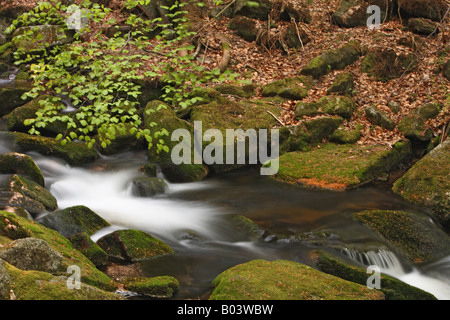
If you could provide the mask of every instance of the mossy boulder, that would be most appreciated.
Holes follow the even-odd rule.
[[[393,121],[386,112],[383,111],[378,109],[371,106],[366,106],[365,109],[365,114],[366,116],[372,124],[379,126],[383,128],[391,131],[395,129],[395,124]]]
[[[422,35],[426,35],[437,34],[439,31],[437,24],[432,21],[428,19],[422,18],[412,18],[408,20],[408,24],[407,25],[409,29],[410,30],[414,33]]]
[[[328,139],[331,134],[338,128],[343,121],[343,118],[339,117],[326,116],[320,117],[305,121],[304,123],[307,129],[311,136],[311,142],[313,144],[322,142],[323,139]]]
[[[306,31],[302,28],[299,28],[297,24],[293,22],[292,22],[285,28],[284,33],[284,37],[279,41],[282,41],[286,44],[288,48],[303,48],[306,44],[310,42],[311,40],[309,36]]]
[[[365,286],[341,279],[337,277],[324,273],[305,265],[291,261],[281,260],[272,261],[258,260],[252,260],[252,261],[235,266],[219,274],[212,282],[214,289],[209,300],[361,300],[384,300],[384,294],[378,291],[371,290]]]
[[[361,68],[362,72],[367,73],[373,77],[378,81],[386,82],[399,77],[404,74],[410,72],[416,68],[417,62],[413,54],[397,53],[393,50],[389,48],[379,48],[375,49],[369,50],[362,63]]]
[[[175,278],[171,276],[159,276],[155,277],[142,277],[126,278],[122,281],[125,289],[142,295],[149,296],[155,298],[171,298],[175,294],[179,287],[179,281]]]
[[[352,98],[345,96],[324,96],[319,99],[316,103],[319,108],[319,110],[323,113],[331,115],[336,115],[342,117],[349,120],[352,116],[356,107],[356,105]]]
[[[69,289],[67,283],[73,280],[64,275],[56,276],[46,272],[38,271],[23,271],[5,262],[5,271],[8,275],[10,279],[10,290],[12,290],[17,300],[77,300],[124,300],[120,295],[100,289],[94,286],[81,282],[80,289]]]
[[[104,236],[99,239],[97,243],[109,256],[113,260],[128,262],[144,260],[163,255],[171,254],[175,251],[164,242],[154,237],[149,234],[138,230],[129,229],[125,230],[119,230]]]
[[[367,280],[369,276],[366,269],[349,264],[336,256],[322,250],[317,250],[312,253],[315,261],[314,265],[317,269],[328,274],[331,274],[340,278],[363,285],[367,285]],[[385,294],[386,300],[437,300],[432,294],[407,284],[399,280],[384,274],[381,274],[381,287],[379,290]]]
[[[171,155],[171,151],[167,152],[162,149],[159,153],[155,145],[150,149],[148,155],[149,162],[160,167],[165,177],[171,182],[191,182],[203,179],[208,173],[207,167],[202,164],[198,164],[194,163],[194,155],[193,144],[194,140],[193,133],[193,126],[188,122],[177,117],[175,111],[169,106],[160,101],[155,100],[148,103],[145,109],[144,116],[144,126],[149,129],[154,133],[163,130],[169,135],[158,137],[165,141],[165,145],[171,150],[179,143],[184,144],[191,152],[191,159],[190,163],[185,163],[175,164],[172,160]],[[190,141],[171,141],[171,136],[176,129],[183,129],[190,133]],[[153,112],[146,113],[151,110]]]
[[[435,118],[440,112],[440,107],[438,104],[434,103],[426,103],[420,107],[415,110],[415,113],[421,117],[422,119],[427,120]]]
[[[381,22],[390,14],[386,11],[389,9],[386,2],[383,0],[344,0],[339,2],[339,6],[332,16],[333,20],[338,26],[343,27],[355,27],[366,26],[368,19],[372,13],[367,13],[367,8],[371,5],[376,5],[380,8],[381,12]]]
[[[23,87],[7,87],[3,88],[0,88],[0,117],[8,114],[16,108],[25,104],[25,103],[31,99],[22,99],[23,94],[29,90]]]
[[[15,193],[19,193],[26,197],[37,201],[43,205],[46,210],[52,211],[56,209],[58,205],[55,197],[46,189],[39,184],[24,177],[15,174],[11,176],[11,178],[7,180],[9,185],[9,190]]]
[[[71,242],[73,247],[85,255],[89,260],[93,262],[96,267],[102,267],[106,265],[108,261],[108,257],[107,253],[96,244],[86,232],[80,232],[71,235],[68,237]]]
[[[15,30],[12,36],[12,42],[15,50],[25,53],[35,50],[39,50],[46,47],[61,45],[71,42],[73,39],[73,30],[67,30],[61,25],[39,25],[35,26],[23,26]],[[29,41],[30,37],[35,41]]]
[[[123,132],[118,130],[117,129],[115,138],[111,142],[104,147],[98,140],[96,144],[97,151],[103,155],[112,155],[128,151],[139,151],[147,149],[147,145],[145,139],[141,137],[139,138],[136,137],[136,133],[132,133],[131,128],[132,130],[133,126],[129,124],[124,124]]]
[[[22,176],[26,177],[35,182],[41,186],[44,186],[45,184],[43,173],[30,156],[24,154],[13,152],[2,154],[0,156],[0,173],[5,174],[18,174]]]
[[[1,258],[0,261],[0,300],[6,300],[10,298],[10,279],[11,279],[10,275],[6,272],[5,267],[5,263]]]
[[[133,192],[134,195],[142,197],[152,197],[160,194],[164,194],[168,186],[164,179],[156,177],[149,177],[143,176],[141,177],[137,177],[132,180]]]
[[[256,85],[252,84],[237,85],[235,84],[222,83],[222,84],[217,85],[213,88],[223,95],[231,95],[243,98],[250,98],[256,94]]]
[[[89,148],[84,142],[69,142],[63,146],[60,141],[50,137],[37,136],[19,132],[4,132],[3,135],[14,138],[18,151],[23,152],[35,151],[45,156],[50,156],[63,159],[70,165],[77,166],[92,162],[100,157],[99,153],[93,148]]]
[[[257,28],[256,22],[254,20],[247,18],[243,16],[236,16],[230,20],[227,27],[234,31],[245,40],[251,42],[256,40],[258,31]]]
[[[298,151],[308,151],[310,148],[311,138],[311,134],[306,127],[304,123],[300,123],[296,125],[286,126],[279,129],[280,149],[280,154],[287,152]]]
[[[86,284],[95,286],[108,291],[114,289],[112,281],[108,276],[96,268],[94,264],[85,256],[79,251],[75,249],[69,240],[57,232],[35,221],[20,217],[12,213],[4,211],[0,211],[0,240],[0,244],[5,245],[15,239],[19,239],[27,237],[31,237],[44,240],[49,244],[51,248],[62,255],[61,269],[66,270],[69,266],[74,265],[79,266],[81,273],[81,281]],[[12,227],[3,228],[10,224]],[[64,271],[62,275],[67,275]]]
[[[429,217],[402,211],[392,210],[368,210],[353,214],[353,218],[357,221],[363,224],[373,231],[383,239],[394,245],[405,258],[414,263],[427,263],[434,262],[446,256],[450,253],[450,237],[430,220]]]
[[[257,0],[253,2],[242,0],[238,0],[235,2],[233,16],[245,16],[249,18],[263,20],[267,20],[273,6],[272,0]]]
[[[357,142],[360,138],[361,136],[361,131],[363,127],[361,124],[357,123],[356,124],[353,129],[348,129],[343,126],[338,127],[330,136],[329,139],[332,143],[333,142],[341,144],[353,144]]]
[[[338,70],[343,69],[354,62],[359,58],[361,50],[360,45],[357,41],[350,41],[350,42],[334,50],[329,50],[314,58],[300,71],[301,74],[311,76],[316,79],[321,77],[329,72],[333,70]]]
[[[226,220],[232,224],[236,228],[237,232],[241,233],[250,240],[255,241],[261,239],[265,231],[252,220],[244,215],[235,214],[231,214],[226,216]]]
[[[87,207],[81,205],[67,208],[46,214],[46,215],[38,219],[38,222],[47,227],[55,230],[65,237],[70,237],[78,233],[83,232],[90,235],[101,229],[110,225],[107,221],[102,218],[93,211]]]
[[[306,97],[311,86],[311,80],[306,77],[294,77],[292,78],[287,78],[280,80],[276,80],[270,83],[266,84],[262,86],[262,96],[266,97],[279,96],[288,99],[296,100],[300,100]]]
[[[333,83],[327,91],[327,94],[330,94],[335,93],[341,95],[350,95],[353,93],[354,85],[354,78],[351,72],[344,72],[339,74],[336,78]]]
[[[450,161],[448,156],[450,151],[450,140],[447,139],[417,162],[400,178],[393,185],[393,191],[405,199],[420,206],[430,209],[436,218],[443,226],[448,233],[450,233],[450,201],[449,197],[450,183],[448,178],[450,175]]]
[[[36,118],[36,112],[40,109],[45,107],[38,102],[50,98],[50,96],[40,96],[28,102],[24,105],[14,109],[12,112],[7,115],[7,129],[10,131],[17,131],[26,133],[31,129],[31,125],[25,125],[24,121],[28,119],[32,119]],[[66,124],[60,121],[56,121],[51,123],[50,123],[44,128],[39,128],[39,130],[42,135],[54,137],[58,134],[62,133],[66,130],[67,126]]]
[[[34,270],[52,273],[56,273],[60,269],[62,260],[62,255],[51,248],[47,242],[43,240],[30,237],[15,240],[3,246],[0,250],[0,259],[1,259],[22,270]]]
[[[398,142],[392,148],[381,145],[368,146],[350,145],[338,145],[331,143],[324,144],[308,152],[291,152],[281,155],[279,159],[279,169],[274,178],[284,182],[298,184],[308,187],[313,188],[332,190],[346,190],[377,179],[379,176],[395,168],[409,158],[411,153],[409,144],[405,142]]]
[[[405,136],[405,138],[409,139],[413,142],[418,143],[426,143],[430,141],[433,136],[433,134],[426,122],[426,119],[420,116],[420,114],[414,111],[409,114],[403,117],[399,123],[398,126],[399,131]]]
[[[401,13],[403,17],[407,16],[412,17],[426,18],[430,19],[434,21],[440,21],[444,16],[448,6],[445,1],[439,0],[398,0],[398,6]]]

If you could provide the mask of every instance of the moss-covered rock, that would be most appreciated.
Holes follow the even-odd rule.
[[[93,262],[96,267],[102,267],[106,265],[108,260],[108,256],[106,252],[97,245],[90,237],[86,232],[78,232],[80,233],[73,234],[68,237],[72,244],[74,248],[84,254],[89,260]]]
[[[450,140],[447,139],[442,143],[417,162],[400,178],[393,185],[393,191],[401,196],[405,199],[420,206],[431,209],[436,218],[444,227],[447,232],[450,233],[450,201],[449,197],[450,183],[448,178],[450,175],[450,160],[448,156],[450,151]]]
[[[284,98],[295,100],[300,100],[306,97],[311,86],[311,80],[306,77],[296,77],[292,78],[287,78],[280,80],[276,80],[270,83],[266,84],[262,86],[262,96],[267,97],[271,97],[277,95]]]
[[[60,141],[53,138],[33,135],[17,132],[6,132],[2,135],[13,137],[19,151],[22,152],[35,151],[45,156],[51,156],[65,160],[69,164],[75,166],[82,165],[93,161],[99,158],[99,154],[95,149],[87,147],[87,144],[80,142],[69,142],[65,145],[62,145]]]
[[[261,239],[265,231],[253,221],[247,217],[243,215],[235,214],[231,214],[226,217],[229,222],[235,227],[236,227],[237,231],[242,233],[250,239],[254,241]]]
[[[399,123],[398,126],[399,131],[405,136],[405,138],[409,139],[413,142],[421,143],[425,143],[429,141],[433,137],[433,133],[427,124],[425,119],[420,116],[417,112],[411,112],[411,113],[403,117]]]
[[[233,84],[223,83],[214,87],[214,89],[224,95],[230,95],[237,96],[243,98],[249,98],[255,95],[256,93],[256,85],[252,84],[239,85]]]
[[[368,210],[353,214],[353,218],[358,222],[362,223],[375,232],[383,239],[393,244],[405,258],[414,263],[434,262],[446,256],[450,253],[450,237],[426,217],[413,214],[402,211],[386,210]]]
[[[308,151],[310,148],[311,134],[306,127],[304,123],[299,123],[301,124],[289,126],[285,126],[279,129],[280,149],[279,148],[280,154],[287,152],[298,151]]]
[[[148,103],[145,109],[144,118],[144,126],[153,132],[157,132],[165,129],[169,136],[161,137],[170,150],[180,143],[185,144],[187,149],[191,150],[191,159],[190,163],[175,164],[171,158],[171,152],[157,151],[156,147],[151,148],[148,154],[149,162],[160,167],[165,177],[171,182],[191,182],[203,179],[208,173],[207,167],[202,164],[198,164],[194,163],[193,136],[193,126],[188,122],[177,117],[175,111],[167,105],[159,101],[155,100]],[[191,141],[171,141],[172,133],[178,129],[183,129],[188,131],[191,136]],[[153,112],[147,113],[148,110],[153,110]]]
[[[179,287],[179,281],[175,278],[171,276],[158,276],[156,277],[141,277],[127,278],[123,280],[124,289],[144,295],[156,298],[171,298],[175,294]]]
[[[326,273],[331,274],[340,278],[363,285],[367,284],[368,275],[366,269],[354,266],[346,263],[342,260],[333,255],[321,250],[317,250],[313,254],[315,262],[315,267],[319,270]],[[431,294],[415,287],[409,285],[399,280],[384,274],[381,274],[381,284],[380,291],[384,293],[387,300],[436,300],[436,298]]]
[[[301,48],[312,40],[310,38],[309,36],[303,28],[299,28],[297,24],[293,22],[292,22],[285,28],[284,35],[282,41],[286,44],[288,48]]]
[[[243,16],[236,16],[230,20],[228,24],[229,28],[234,31],[245,40],[251,42],[256,40],[257,36],[257,32],[258,32],[256,23],[254,20],[247,18]]]
[[[274,178],[281,181],[298,184],[313,188],[333,190],[344,190],[355,187],[373,180],[377,178],[382,174],[388,172],[410,157],[410,146],[405,142],[397,142],[392,148],[380,145],[369,146],[349,145],[337,145],[330,143],[321,145],[317,148],[307,152],[291,152],[281,155],[279,159],[279,169]]]
[[[353,94],[354,84],[354,78],[351,72],[344,72],[339,74],[336,78],[333,83],[327,91],[327,94],[335,93],[341,95]]]
[[[8,114],[16,108],[25,104],[30,99],[22,99],[23,94],[29,90],[23,87],[14,87],[10,88],[6,87],[4,88],[0,88],[0,117]]]
[[[336,24],[341,27],[353,27],[366,26],[368,18],[372,13],[367,13],[367,8],[371,5],[377,5],[381,10],[381,21],[383,21],[388,14],[387,10],[389,9],[386,2],[383,0],[344,0],[339,2],[339,6],[332,16],[333,19]]]
[[[422,119],[427,120],[435,118],[440,112],[440,108],[438,104],[434,103],[427,103],[416,109],[416,111],[415,111]]]
[[[10,298],[10,280],[11,278],[5,269],[5,263],[4,261],[0,259],[0,300],[6,300]]]
[[[234,6],[234,10],[233,15],[239,15],[244,16],[255,19],[263,20],[267,20],[273,6],[272,0],[257,0],[253,2],[242,0],[237,0]]]
[[[343,121],[343,118],[339,117],[324,116],[324,117],[315,118],[304,122],[307,129],[311,136],[311,143],[320,143],[323,139],[327,139],[340,125]]]
[[[210,300],[357,300],[361,299],[366,300],[384,300],[384,294],[378,291],[369,289],[365,286],[341,279],[332,275],[326,274],[308,266],[295,262],[283,260],[270,261],[260,260],[254,260],[233,267],[225,271],[216,277],[212,283],[214,290],[210,296]]]
[[[26,177],[42,186],[46,185],[42,172],[30,156],[21,153],[11,152],[11,153],[0,154],[0,173],[5,174],[18,174],[22,176]]]
[[[78,206],[70,207],[50,213],[38,219],[39,223],[47,227],[55,230],[65,237],[70,237],[75,234],[82,232],[91,235],[101,229],[110,225],[107,221],[102,218],[90,209],[82,205]]]
[[[359,58],[361,49],[359,43],[355,41],[352,41],[334,50],[330,50],[326,51],[321,55],[316,57],[307,64],[300,72],[303,75],[307,75],[311,76],[316,79],[317,79],[331,71],[336,70],[343,69],[354,62]]]
[[[133,193],[138,196],[143,197],[152,197],[161,194],[165,193],[168,186],[164,179],[156,177],[149,177],[144,176],[138,177],[132,180],[133,189]]]
[[[374,77],[378,81],[386,82],[393,79],[400,77],[402,74],[410,72],[418,65],[413,54],[404,54],[402,53],[398,54],[393,50],[389,48],[378,48],[369,51],[363,61],[361,66],[362,72],[367,73]]]
[[[158,256],[170,254],[174,253],[173,249],[162,241],[154,237],[147,233],[138,230],[129,229],[125,230],[119,230],[104,236],[97,241],[97,244],[108,254],[111,259],[121,261],[136,261],[143,260]]]
[[[331,115],[336,115],[342,117],[349,120],[352,116],[356,107],[356,105],[352,98],[345,96],[324,96],[319,99],[316,103],[321,111],[323,113]]]
[[[439,30],[437,24],[432,21],[428,19],[420,18],[412,18],[408,20],[408,25],[407,23],[409,30],[417,34],[424,35],[438,34]]]
[[[343,126],[338,127],[329,137],[330,141],[341,144],[353,144],[357,142],[360,138],[361,136],[362,125],[358,123],[357,123],[353,129],[348,130]]]
[[[46,210],[52,211],[57,208],[57,201],[55,197],[46,189],[40,185],[33,181],[27,179],[18,175],[13,175],[9,181],[9,190],[14,192],[19,193],[26,197],[30,198],[39,202],[44,206]]]
[[[394,130],[395,128],[395,124],[393,121],[386,112],[370,106],[366,106],[365,109],[365,114],[366,116],[372,124],[376,125],[388,130]]]
[[[25,53],[29,52],[33,50],[38,50],[47,47],[69,43],[73,40],[73,30],[65,30],[63,25],[40,25],[36,26],[26,26],[18,28],[13,34],[12,42],[15,49]],[[30,37],[36,41],[29,41]]]
[[[69,289],[67,283],[73,281],[66,276],[55,276],[49,273],[38,271],[23,271],[9,264],[5,263],[5,269],[10,278],[10,290],[12,290],[17,300],[120,300],[124,299],[120,295],[102,290],[96,287],[81,282],[80,289]]]
[[[81,273],[81,282],[107,290],[113,290],[114,288],[112,281],[108,276],[96,268],[94,264],[85,256],[80,252],[72,247],[71,242],[56,231],[48,228],[39,223],[18,216],[12,213],[4,211],[0,211],[0,226],[12,225],[5,230],[1,227],[0,229],[0,244],[4,245],[8,243],[13,239],[18,239],[26,237],[31,237],[44,240],[49,244],[51,248],[63,256],[61,269],[66,270],[69,266],[74,265],[79,266]]]

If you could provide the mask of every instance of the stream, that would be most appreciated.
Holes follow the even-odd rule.
[[[211,281],[220,273],[230,267],[255,259],[277,260],[285,259],[311,265],[310,252],[317,249],[329,250],[362,266],[378,265],[383,272],[431,293],[439,299],[450,300],[450,256],[432,264],[417,267],[401,260],[390,245],[382,242],[375,235],[351,219],[353,213],[368,209],[405,210],[425,215],[425,211],[404,201],[383,186],[370,185],[344,192],[313,191],[280,183],[267,176],[259,176],[259,170],[246,169],[215,176],[200,182],[177,184],[168,183],[167,193],[153,198],[136,197],[132,192],[131,181],[138,173],[138,168],[147,161],[145,152],[134,152],[108,156],[103,156],[95,162],[81,167],[71,167],[61,160],[42,156],[36,153],[27,153],[33,158],[44,174],[47,187],[56,198],[60,209],[77,205],[87,206],[110,223],[111,227],[101,230],[91,237],[95,241],[106,234],[118,229],[137,229],[147,232],[169,244],[176,252],[171,255],[163,256],[135,263],[144,276],[172,275],[180,281],[180,287],[173,299],[207,299],[211,289]],[[230,222],[229,214],[243,215],[251,219],[263,229],[268,231],[262,240],[253,240]],[[0,153],[14,151],[14,145],[0,137]],[[6,131],[5,120],[0,119],[0,131]],[[0,87],[11,84],[9,80],[4,80]],[[302,240],[295,239],[295,235],[302,235]]]

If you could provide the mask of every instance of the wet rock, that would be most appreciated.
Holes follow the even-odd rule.
[[[330,50],[326,51],[321,55],[316,57],[309,62],[300,72],[303,75],[307,75],[311,76],[316,79],[317,79],[324,75],[333,70],[338,70],[343,69],[354,62],[359,58],[360,54],[360,45],[357,41],[352,41],[334,50]]]
[[[12,241],[0,249],[0,258],[20,269],[25,270],[34,270],[52,273],[57,272],[61,265],[62,255],[51,248],[47,242],[41,239],[31,238],[25,238]]]
[[[22,176],[26,177],[42,186],[46,185],[45,184],[44,177],[40,169],[33,160],[30,156],[20,153],[12,152],[10,153],[0,154],[0,173],[7,174],[18,174]]]
[[[70,237],[81,232],[91,235],[103,228],[109,226],[109,223],[90,209],[84,206],[72,206],[64,209],[49,213],[38,219],[39,223],[47,227],[57,231],[64,237]]]
[[[363,285],[367,285],[368,276],[367,269],[347,263],[336,255],[331,254],[321,250],[315,250],[313,254],[314,263],[317,269],[328,274],[331,274],[340,278]],[[382,285],[380,291],[384,293],[387,300],[437,300],[434,296],[429,293],[415,287],[409,285],[399,280],[382,273],[381,276],[381,281]]]
[[[450,183],[448,178],[450,174],[450,161],[448,155],[450,151],[450,140],[447,139],[417,162],[400,178],[393,184],[393,191],[405,199],[417,205],[430,209],[437,221],[441,223],[447,232],[450,233],[450,196],[449,198]]]
[[[394,130],[395,126],[395,124],[392,119],[388,116],[388,114],[383,111],[376,108],[370,106],[366,106],[365,109],[365,114],[366,116],[372,124],[376,125],[388,130]]]
[[[165,193],[168,186],[164,179],[155,177],[137,177],[132,180],[133,189],[133,193],[138,196],[143,197],[152,197],[161,194]]]
[[[416,264],[421,263],[431,263],[447,256],[450,252],[450,237],[428,218],[430,217],[402,211],[386,210],[369,210],[353,214],[353,218],[378,234],[383,239],[395,246],[402,255],[411,262]]]
[[[97,241],[97,243],[108,255],[110,259],[125,262],[145,260],[157,256],[174,253],[173,249],[162,241],[154,237],[147,233],[137,230],[128,229],[126,230],[119,230],[104,236]]]

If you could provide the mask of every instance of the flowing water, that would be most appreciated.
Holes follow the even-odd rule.
[[[257,170],[238,171],[193,183],[179,184],[168,184],[167,193],[153,198],[145,198],[134,196],[130,181],[138,174],[138,169],[145,161],[145,153],[126,153],[110,157],[102,157],[93,164],[82,167],[71,167],[62,161],[29,152],[44,173],[47,187],[57,199],[60,209],[77,205],[85,205],[107,220],[112,225],[91,236],[94,241],[106,234],[118,229],[132,228],[147,232],[165,241],[174,248],[175,254],[136,263],[133,270],[138,269],[144,276],[172,275],[180,281],[180,288],[174,299],[187,299],[208,298],[211,282],[219,273],[232,266],[255,259],[286,259],[311,265],[310,252],[316,249],[328,249],[362,266],[377,265],[385,273],[434,294],[438,299],[450,299],[450,256],[427,266],[415,267],[400,260],[393,249],[350,218],[352,213],[368,209],[399,209],[424,214],[420,209],[400,199],[389,191],[379,187],[369,186],[343,193],[311,191],[281,184],[265,176],[260,176]],[[229,219],[230,214],[245,215],[267,231],[262,240],[256,241],[236,227]],[[15,151],[14,143],[0,133],[0,153]],[[0,131],[6,131],[5,120],[0,119]],[[12,85],[7,78],[0,86]]]

